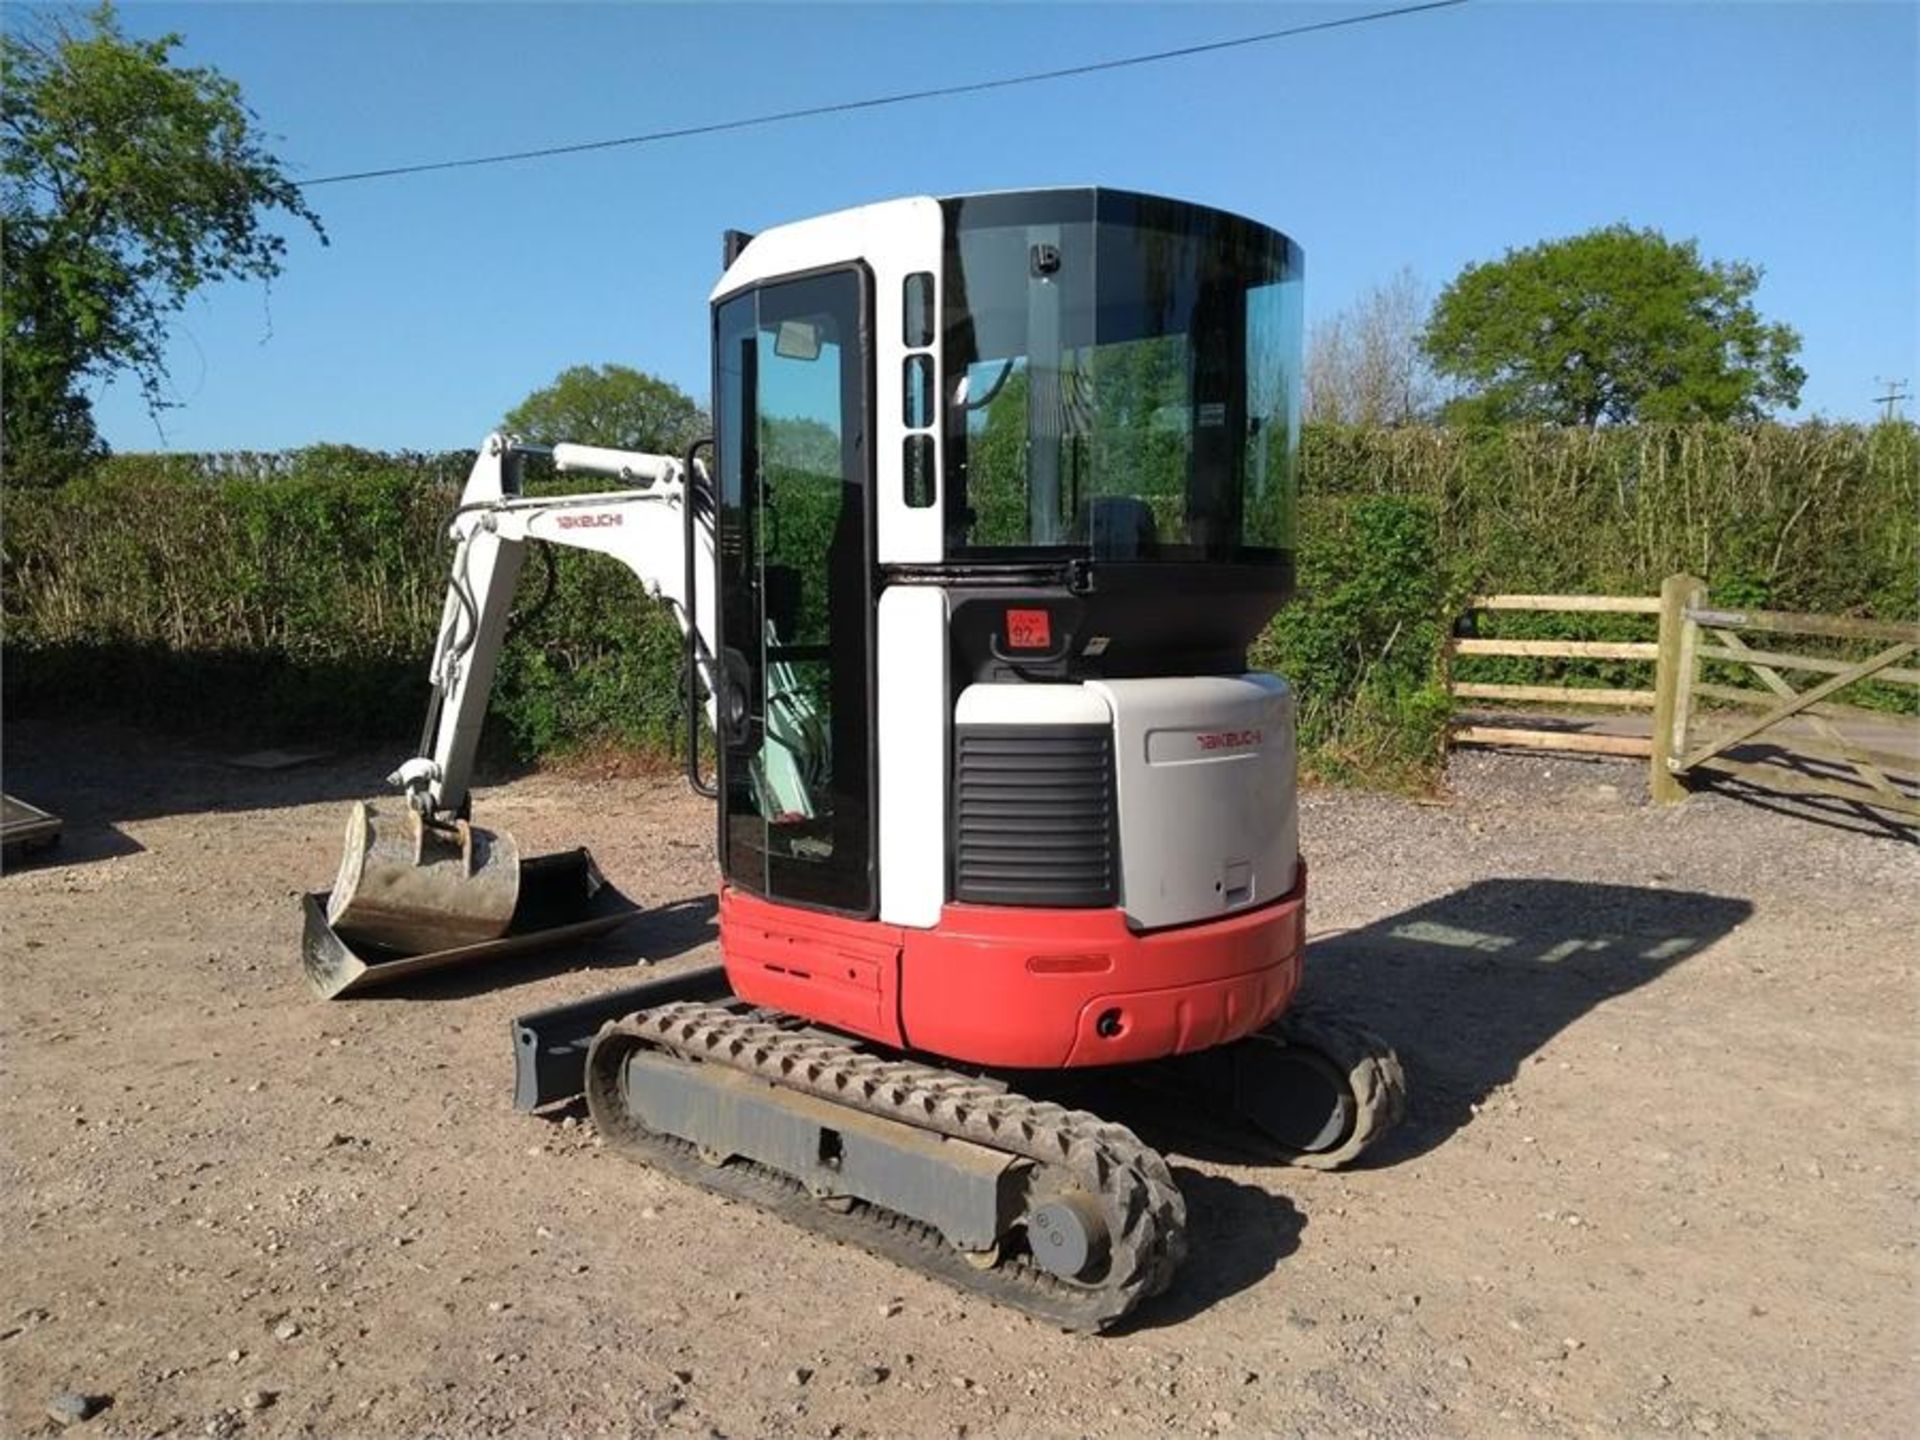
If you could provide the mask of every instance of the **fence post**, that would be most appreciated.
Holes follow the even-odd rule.
[[[1670,766],[1670,762],[1684,754],[1695,676],[1698,626],[1686,618],[1686,609],[1703,607],[1706,595],[1704,583],[1694,577],[1683,574],[1668,577],[1662,584],[1649,781],[1651,798],[1657,803],[1674,803],[1686,798],[1687,788]]]

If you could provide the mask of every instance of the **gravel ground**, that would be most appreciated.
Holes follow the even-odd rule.
[[[1364,1169],[1333,1175],[1234,1165],[1169,1146],[1189,1201],[1193,1254],[1174,1292],[1112,1338],[1069,1337],[606,1155],[574,1112],[532,1119],[510,1111],[506,1023],[514,1014],[616,985],[636,955],[673,966],[712,956],[710,811],[672,781],[540,773],[485,788],[476,809],[533,852],[583,842],[651,915],[588,955],[323,1006],[297,972],[295,894],[331,880],[345,799],[378,792],[390,756],[353,757],[262,775],[126,732],[10,725],[7,788],[69,820],[63,849],[0,879],[0,1081],[5,1093],[0,1234],[0,1432],[197,1435],[540,1435],[1765,1434],[1920,1434],[1916,1317],[1916,846],[1857,818],[1809,819],[1722,794],[1654,810],[1631,763],[1463,756],[1444,803],[1315,790],[1303,798],[1302,833],[1312,864],[1312,990],[1396,1040],[1415,1091],[1411,1120]]]

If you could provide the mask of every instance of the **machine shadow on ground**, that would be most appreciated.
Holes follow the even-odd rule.
[[[1265,1281],[1283,1260],[1297,1251],[1307,1219],[1289,1199],[1232,1178],[1175,1164],[1172,1172],[1187,1204],[1188,1254],[1168,1292],[1146,1303],[1114,1330],[1119,1334],[1174,1325],[1189,1320],[1219,1302]]]
[[[1471,1120],[1474,1106],[1515,1075],[1526,1059],[1591,1010],[1652,981],[1730,933],[1752,915],[1750,902],[1701,893],[1545,879],[1485,880],[1360,928],[1330,935],[1309,945],[1306,976],[1297,1004],[1327,1007],[1373,1030],[1396,1048],[1407,1071],[1410,1113],[1400,1127],[1356,1164],[1373,1169],[1413,1158],[1442,1144]],[[1072,1102],[1126,1123],[1154,1148],[1195,1160],[1231,1164],[1253,1159],[1226,1128],[1203,1134],[1190,1114],[1169,1111],[1165,1098],[1123,1074],[1075,1084]]]
[[[1475,1107],[1561,1032],[1604,1003],[1647,984],[1730,934],[1753,914],[1750,902],[1702,893],[1549,879],[1509,878],[1482,881],[1356,929],[1312,943],[1300,1004],[1330,1007],[1378,1032],[1396,1046],[1407,1069],[1412,1099],[1408,1119],[1361,1163],[1386,1167],[1436,1148],[1470,1121]],[[1299,1245],[1307,1220],[1290,1200],[1267,1189],[1277,1172],[1266,1166],[1244,1178],[1177,1162],[1247,1163],[1227,1133],[1197,1136],[1191,1115],[1168,1114],[1160,1097],[1123,1073],[1076,1076],[1059,1098],[1132,1126],[1146,1143],[1175,1159],[1174,1173],[1187,1202],[1190,1254],[1172,1291],[1146,1306],[1122,1328],[1138,1331],[1181,1322],[1264,1281]],[[715,897],[703,894],[651,909],[594,945],[477,966],[371,992],[365,998],[413,1001],[464,997],[568,968],[613,968],[685,954],[714,940]],[[578,1102],[548,1116],[582,1113]]]
[[[1471,1120],[1473,1107],[1514,1076],[1526,1059],[1589,1012],[1652,981],[1727,936],[1753,914],[1750,901],[1695,892],[1534,878],[1488,879],[1360,928],[1336,934],[1310,946],[1302,1002],[1328,1005],[1379,1032],[1397,1047],[1408,1073],[1411,1101],[1407,1122],[1362,1163],[1386,1166],[1436,1148]]]
[[[0,875],[80,864],[143,853],[146,848],[116,827],[106,823],[90,822],[75,826],[64,813],[58,817],[62,822],[62,830],[58,838],[38,849],[0,853]]]

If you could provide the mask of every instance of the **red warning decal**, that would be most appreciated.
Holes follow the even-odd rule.
[[[1050,649],[1052,645],[1050,615],[1046,609],[1008,609],[1006,613],[1007,646],[1012,649]]]

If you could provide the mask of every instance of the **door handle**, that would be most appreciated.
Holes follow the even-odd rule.
[[[723,744],[731,749],[752,748],[753,730],[751,703],[753,675],[751,667],[745,655],[735,647],[724,647],[718,671],[719,687],[716,707]]]

